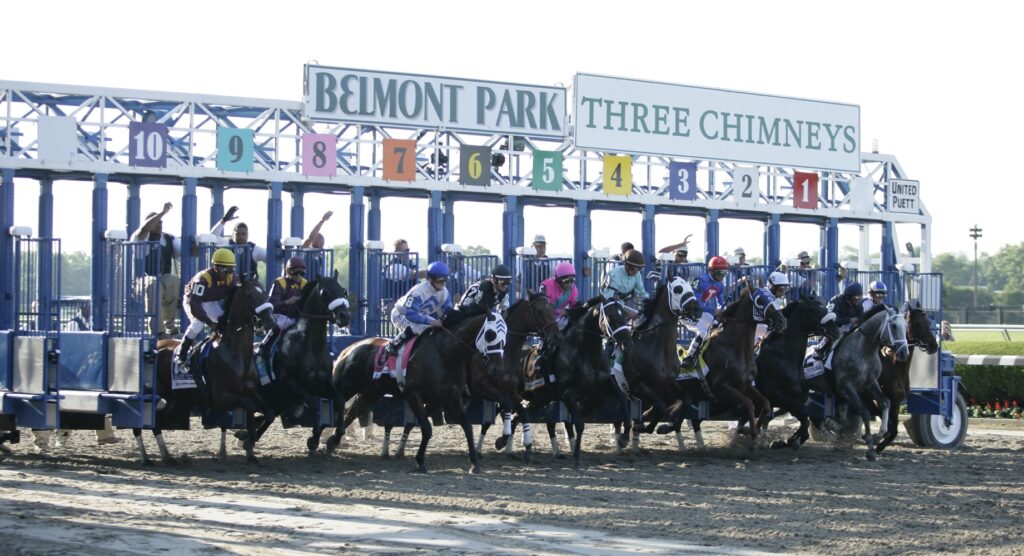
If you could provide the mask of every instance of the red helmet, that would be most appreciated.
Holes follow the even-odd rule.
[[[715,256],[709,261],[708,266],[708,270],[726,270],[729,268],[729,264],[727,260],[723,257],[719,256]]]

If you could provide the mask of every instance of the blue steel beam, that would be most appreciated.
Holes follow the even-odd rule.
[[[126,212],[126,233],[130,235],[140,226],[141,220],[141,195],[140,197],[141,185],[138,178],[132,178],[129,182],[127,187]]]
[[[713,209],[706,214],[706,233],[705,246],[706,252],[704,262],[707,263],[710,258],[719,254],[719,210]]]
[[[181,211],[182,225],[180,240],[181,246],[181,283],[184,287],[198,270],[196,266],[196,259],[192,254],[192,250],[196,243],[197,217],[197,201],[196,194],[198,179],[193,177],[184,179]],[[182,309],[179,315],[183,327],[188,325],[189,320]],[[178,292],[179,297],[182,292]]]
[[[268,222],[266,245],[266,274],[263,278],[267,289],[271,284],[280,274],[280,242],[282,235],[282,199],[283,183],[274,181],[269,183],[269,193],[267,214]]]
[[[355,295],[356,303],[356,315],[354,315],[350,329],[353,335],[362,335],[366,333],[365,321],[366,311],[365,280],[366,281],[364,262],[365,251],[364,240],[364,187],[358,186],[352,189],[349,215],[350,223],[349,282],[348,287],[351,295]]]
[[[109,304],[109,285],[105,280],[107,268],[109,262],[105,254],[104,234],[108,228],[108,175],[101,173],[95,175],[92,196],[92,223],[91,246],[92,251],[91,272],[91,290],[93,321],[94,330],[101,331],[107,329],[107,316],[110,309]]]
[[[591,234],[591,220],[587,200],[577,200],[575,204],[574,227],[574,242],[573,263],[577,271],[578,281],[583,301],[595,295],[590,290],[591,280],[585,278],[585,267],[589,264],[588,253],[592,243]],[[589,273],[597,272],[594,268],[590,268]]]
[[[291,207],[290,230],[290,237],[305,238],[304,225],[304,187],[297,185],[291,194],[292,205]]]
[[[642,232],[642,251],[645,257],[645,266],[643,275],[645,278],[648,272],[653,269],[653,262],[656,258],[655,254],[656,250],[655,243],[655,205],[645,204],[643,207]]]
[[[765,226],[764,256],[765,264],[773,268],[777,268],[781,263],[781,222],[780,215],[776,214],[770,214]]]
[[[0,329],[9,330],[13,328],[13,324],[15,319],[13,301],[15,290],[14,269],[13,271],[14,258],[13,239],[7,232],[14,224],[14,182],[15,170],[4,168],[2,172],[2,181],[0,181],[0,287],[2,291],[0,298]]]
[[[37,281],[38,293],[37,326],[39,330],[51,330],[53,323],[51,316],[51,304],[60,301],[52,299],[53,285],[53,259],[52,242],[40,241],[38,245],[37,258]],[[38,237],[42,239],[53,239],[53,185],[51,177],[45,177],[39,181],[40,190],[38,202]],[[59,321],[56,326],[59,330]]]
[[[381,234],[381,196],[379,191],[375,189],[371,189],[366,193],[370,200],[367,221],[367,239],[373,241],[382,241]],[[385,245],[384,251],[391,251],[390,247]]]
[[[223,184],[215,184],[210,187],[211,197],[210,213],[209,214],[211,227],[222,218],[225,212],[224,203],[224,190],[225,188]]]
[[[442,207],[442,192],[438,191],[431,191],[427,222],[428,227],[427,248],[426,254],[428,262],[437,261],[443,236]]]

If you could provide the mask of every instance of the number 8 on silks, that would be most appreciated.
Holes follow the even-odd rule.
[[[253,151],[254,131],[250,129],[244,129],[217,127],[217,149],[216,166],[218,170],[227,171],[251,172],[253,168]]]

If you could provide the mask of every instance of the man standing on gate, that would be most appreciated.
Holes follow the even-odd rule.
[[[333,216],[333,211],[326,211],[322,218],[313,228],[301,246],[304,249],[323,249],[325,244],[325,239],[321,232],[322,225]],[[318,253],[313,256],[312,267],[310,275],[311,280],[322,276],[330,275],[332,269],[328,268],[327,262],[325,257],[322,253]]]
[[[152,313],[155,309],[150,305],[155,302],[159,304],[158,321],[152,324],[152,333],[160,335],[177,335],[179,331],[177,324],[177,311],[180,305],[179,297],[181,282],[174,266],[174,259],[182,254],[180,240],[162,230],[162,218],[172,209],[172,203],[166,202],[161,213],[150,213],[142,224],[131,236],[131,241],[151,241],[160,243],[159,253],[155,252],[148,254],[144,263],[146,311]]]
[[[247,246],[248,257],[248,261],[243,260],[240,269],[242,272],[249,271],[254,277],[258,279],[257,266],[257,262],[266,262],[266,249],[258,246],[249,240],[247,225],[243,222],[237,222],[234,227],[232,236],[228,242],[230,246]],[[239,209],[233,205],[220,221],[212,227],[209,233],[219,237],[223,234],[224,225],[229,221],[235,218],[234,214]]]

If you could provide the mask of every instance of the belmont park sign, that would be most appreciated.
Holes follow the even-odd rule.
[[[574,141],[576,148],[609,152],[649,154],[856,172],[860,172],[860,107],[853,105],[600,76],[580,73],[575,78]]]
[[[515,84],[307,65],[305,76],[304,116],[315,121],[338,121],[419,128],[442,128],[450,130],[564,139],[567,108],[565,88]]]
[[[575,147],[582,150],[714,160],[851,172],[860,172],[860,109],[856,105],[644,81],[579,73],[574,79],[573,138]],[[413,128],[434,128],[475,133],[517,135],[563,141],[568,134],[567,92],[564,88],[308,65],[305,69],[304,116],[312,121],[342,122]]]

